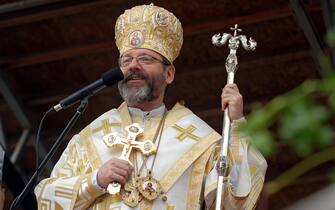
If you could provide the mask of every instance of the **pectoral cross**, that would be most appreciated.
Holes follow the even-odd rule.
[[[104,142],[107,146],[108,147],[123,147],[122,152],[119,158],[127,161],[131,164],[130,160],[129,159],[131,153],[133,149],[137,149],[138,150],[142,153],[147,156],[156,152],[156,147],[151,140],[147,140],[140,142],[136,141],[137,136],[143,133],[143,129],[141,127],[138,123],[134,123],[130,125],[125,127],[125,129],[127,133],[127,137],[123,138],[117,135],[117,133],[110,133],[104,136],[103,138]],[[114,195],[119,193],[121,189],[121,185],[116,182],[112,182],[114,183],[109,184],[107,188],[107,190],[110,194]]]

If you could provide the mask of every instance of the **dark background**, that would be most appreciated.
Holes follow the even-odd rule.
[[[331,50],[324,46],[324,39],[329,20],[330,1],[316,0],[293,1],[281,0],[219,0],[215,1],[199,0],[162,0],[153,2],[156,6],[161,6],[174,13],[182,23],[184,31],[184,43],[179,58],[175,61],[176,77],[167,94],[166,105],[171,108],[177,101],[183,100],[188,107],[221,133],[222,115],[220,108],[220,97],[221,91],[226,82],[226,76],[224,64],[229,51],[227,46],[219,48],[211,45],[211,38],[215,33],[232,32],[228,29],[237,23],[244,30],[240,33],[253,38],[259,43],[255,52],[247,52],[241,48],[237,52],[240,66],[235,79],[244,98],[245,114],[249,113],[254,102],[265,103],[271,99],[296,87],[306,80],[322,78],[318,63],[315,58],[320,49],[329,54]],[[18,155],[15,165],[22,177],[29,178],[35,167],[35,156],[34,143],[37,126],[44,112],[60,100],[84,85],[98,79],[103,72],[117,65],[118,52],[114,41],[114,26],[116,19],[124,10],[136,5],[151,2],[147,1],[113,0],[40,0],[22,1],[0,0],[0,77],[1,81],[0,108],[1,129],[8,155],[12,155],[20,139],[26,140]],[[326,173],[329,168],[326,164],[305,175],[289,187],[269,198],[262,198],[261,203],[270,205],[273,210],[280,209],[291,204],[309,194],[316,191],[329,183]],[[106,111],[119,105],[122,101],[115,86],[103,91],[91,98],[88,109],[68,136],[67,140],[92,120]],[[48,116],[43,129],[41,157],[50,149],[51,145],[74,111],[76,107]],[[266,181],[272,180],[284,170],[299,161],[298,157],[284,145],[280,145],[281,151],[274,156],[267,158],[269,166]],[[46,174],[57,160],[68,141],[66,141],[50,164]],[[10,203],[12,198],[11,190],[7,185],[6,204]],[[24,138],[24,130],[29,134]]]

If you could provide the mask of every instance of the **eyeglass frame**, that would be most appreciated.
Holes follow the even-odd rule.
[[[138,64],[143,65],[149,65],[155,62],[153,62],[154,61],[156,61],[164,65],[165,66],[170,66],[171,64],[169,60],[167,60],[164,56],[160,56],[162,57],[162,60],[159,59],[153,56],[147,54],[143,54],[136,57],[128,56],[122,56],[118,58],[118,63],[120,67],[126,67],[130,65],[132,62],[134,58]],[[150,56],[150,58],[153,61],[151,63],[141,63],[139,59],[137,59],[145,56],[149,58]],[[128,65],[122,66],[121,63],[121,59],[125,57],[130,58],[131,58],[131,60]]]

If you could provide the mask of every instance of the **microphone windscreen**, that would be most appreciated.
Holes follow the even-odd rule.
[[[104,85],[109,86],[114,84],[120,81],[124,78],[124,76],[120,68],[118,67],[116,67],[102,74],[102,78]]]

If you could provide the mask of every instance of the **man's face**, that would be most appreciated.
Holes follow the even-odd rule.
[[[119,91],[122,97],[130,106],[143,103],[152,101],[163,95],[167,84],[170,84],[173,80],[174,72],[173,68],[173,76],[171,73],[170,67],[165,66],[161,63],[163,59],[161,55],[151,50],[145,49],[133,49],[124,53],[121,58],[122,59],[121,63],[125,64],[125,66],[121,66],[122,71],[125,77],[118,85]]]

